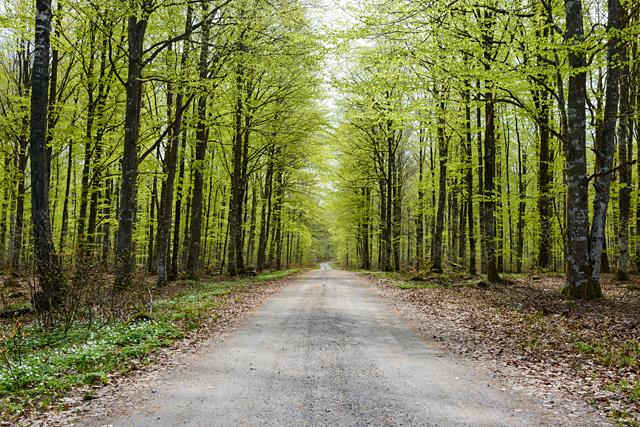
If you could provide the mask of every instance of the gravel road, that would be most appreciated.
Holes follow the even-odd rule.
[[[299,276],[274,296],[241,328],[220,345],[206,348],[188,368],[171,373],[155,388],[139,398],[134,409],[121,409],[94,425],[132,426],[225,425],[315,426],[390,425],[443,426],[454,425],[485,426],[546,425],[558,424],[550,413],[542,410],[535,402],[519,396],[468,363],[462,363],[441,350],[424,343],[359,276],[322,265],[321,269]]]

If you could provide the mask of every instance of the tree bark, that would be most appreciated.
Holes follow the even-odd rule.
[[[628,159],[632,158],[632,152],[633,136],[630,132],[632,116],[633,112],[630,108],[630,92],[629,81],[630,77],[629,72],[627,49],[623,46],[620,59],[622,65],[620,79],[620,120],[618,128],[618,153],[620,190],[619,197],[618,250],[616,274],[616,278],[620,280],[626,280],[628,277],[629,255],[629,221],[631,198],[631,170]]]
[[[133,236],[137,198],[138,152],[138,140],[141,105],[141,98],[143,85],[142,78],[142,58],[144,39],[147,26],[147,12],[143,11],[141,17],[133,16],[128,17],[128,75],[126,83],[126,99],[124,145],[122,164],[122,176],[120,184],[118,229],[116,241],[116,274],[114,284],[114,289],[124,289],[130,286],[135,266]]]
[[[199,266],[202,216],[203,193],[204,179],[203,174],[204,164],[208,142],[208,135],[206,127],[207,105],[208,96],[204,93],[199,96],[197,111],[196,140],[197,140],[193,171],[193,190],[191,202],[191,207],[189,241],[189,247],[187,263],[187,274],[191,277],[195,277]],[[200,55],[199,73],[201,79],[206,78],[209,58],[209,25],[205,24],[202,29],[202,45]]]
[[[446,186],[447,180],[447,173],[448,151],[447,142],[444,133],[444,121],[445,107],[442,101],[439,106],[437,135],[438,143],[439,178],[438,201],[437,209],[435,233],[433,237],[432,252],[432,260],[431,271],[440,273],[443,271],[442,264],[443,239],[444,223],[444,213],[447,196],[447,190]]]
[[[42,290],[42,297],[34,296],[35,305],[37,309],[45,309],[60,303],[64,289],[62,267],[54,249],[50,227],[49,204],[49,179],[48,170],[49,166],[46,143],[47,139],[46,129],[47,123],[50,36],[52,15],[51,8],[51,0],[38,0],[36,17],[31,99],[30,149],[31,163],[31,208],[34,243],[34,255],[38,280]]]
[[[476,245],[474,229],[475,220],[474,219],[473,196],[473,181],[472,148],[471,113],[471,107],[470,103],[471,99],[469,87],[464,92],[465,104],[465,131],[466,139],[464,148],[465,160],[465,177],[468,229],[469,255],[469,263],[468,268],[469,274],[476,275]],[[467,81],[467,87],[470,85]]]
[[[562,292],[575,298],[590,299],[601,295],[598,284],[591,280],[591,267],[589,259],[588,200],[586,153],[586,116],[585,112],[586,92],[586,60],[584,52],[576,46],[584,40],[582,0],[564,0],[566,19],[566,37],[569,42],[569,63],[570,69],[568,85],[567,114],[567,130],[565,138],[567,189],[567,244],[566,252],[567,264],[566,285]]]
[[[620,65],[618,63],[622,55],[622,44],[618,32],[622,26],[622,8],[619,0],[609,0],[608,15],[608,26],[611,33],[607,53],[607,70],[606,96],[601,139],[596,144],[596,176],[594,181],[595,193],[593,204],[593,215],[590,238],[590,258],[592,263],[591,278],[595,286],[599,287],[605,236],[607,212],[610,196],[610,185],[612,178],[613,159],[615,150],[616,127],[619,98]]]

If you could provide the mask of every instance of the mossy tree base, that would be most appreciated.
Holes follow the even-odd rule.
[[[577,286],[567,283],[562,290],[562,294],[569,297],[576,299],[585,300],[590,300],[597,299],[602,297],[602,291],[599,283],[595,281],[590,280],[584,284]]]

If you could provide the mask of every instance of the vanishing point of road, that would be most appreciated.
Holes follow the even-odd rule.
[[[395,425],[438,426],[460,425],[479,426],[556,425],[535,401],[519,397],[480,370],[458,362],[446,353],[427,344],[356,274],[332,269],[324,263],[320,269],[300,275],[278,292],[241,327],[222,343],[205,349],[187,369],[171,373],[147,396],[141,396],[143,403],[137,410],[125,410],[104,419],[97,425],[130,426],[325,426]]]

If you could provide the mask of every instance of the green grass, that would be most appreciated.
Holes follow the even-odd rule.
[[[29,412],[44,410],[71,390],[81,386],[99,386],[108,382],[109,374],[123,373],[150,362],[150,355],[184,337],[186,333],[199,327],[212,316],[212,310],[222,305],[223,298],[227,295],[238,292],[255,283],[280,279],[293,274],[295,269],[258,275],[253,278],[215,282],[196,283],[194,288],[167,299],[156,301],[151,315],[139,317],[146,319],[104,323],[88,327],[83,324],[74,325],[65,332],[61,329],[45,330],[34,324],[2,328],[0,342],[0,420],[11,421]],[[84,397],[91,398],[90,392]]]
[[[380,279],[388,280],[392,284],[403,290],[418,289],[432,289],[439,288],[441,285],[437,283],[428,281],[430,279],[425,278],[426,281],[410,281],[416,275],[403,271],[394,272],[368,271],[364,273]]]
[[[621,368],[632,367],[636,367],[640,366],[640,342],[635,340],[629,340],[620,344],[610,345],[603,341],[584,342],[580,341],[574,343],[574,348],[582,353],[591,354],[603,365]],[[637,392],[640,394],[640,390]]]

